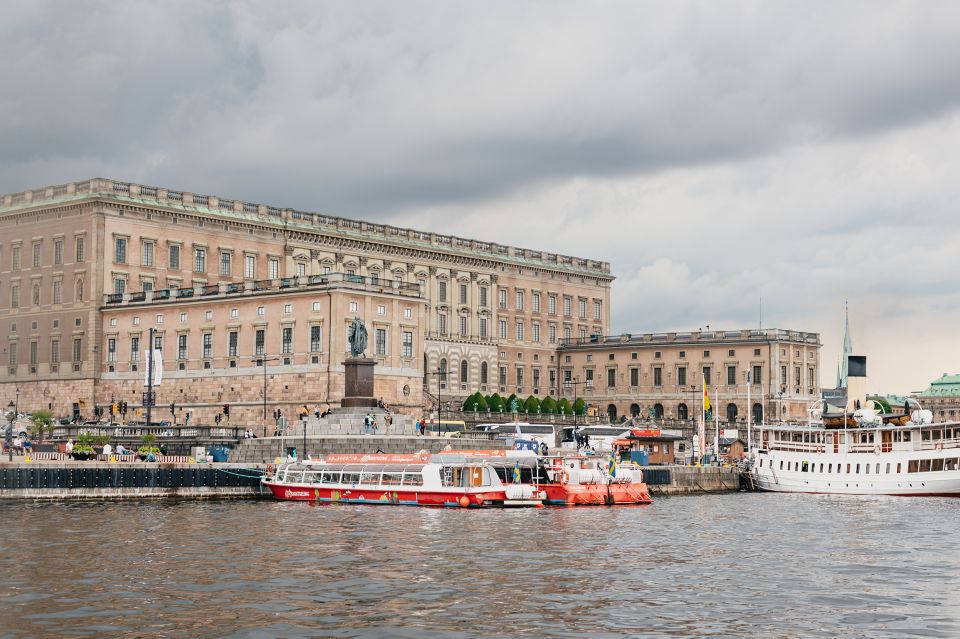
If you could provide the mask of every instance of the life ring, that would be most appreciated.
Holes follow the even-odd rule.
[[[880,445],[875,445],[874,451],[875,455],[880,455],[881,451],[881,449]]]
[[[430,454],[426,452],[422,452],[419,457],[420,461],[424,463],[428,463],[430,458]]]

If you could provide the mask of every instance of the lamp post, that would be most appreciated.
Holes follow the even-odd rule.
[[[783,413],[782,398],[784,394],[783,390],[777,391],[778,401],[778,422],[781,423],[783,422]]]
[[[12,400],[8,405],[8,413],[9,419],[7,428],[5,434],[5,443],[8,453],[8,461],[12,462],[13,458],[13,446],[12,448],[13,428],[14,420],[16,416],[16,405]]]
[[[441,394],[442,390],[441,384],[442,380],[446,378],[447,372],[446,368],[438,368],[437,371],[428,374],[432,376],[437,376],[438,380],[437,391],[438,406],[437,419],[437,435],[440,436],[441,432],[442,408],[442,398]]]
[[[262,408],[263,410],[262,419],[264,423],[266,422],[267,410],[267,362],[272,361],[279,361],[280,357],[278,356],[269,357],[264,354],[254,357],[254,361],[260,361],[263,368],[263,399]]]

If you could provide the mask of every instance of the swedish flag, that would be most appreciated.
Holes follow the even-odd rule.
[[[611,454],[608,461],[608,474],[612,477],[616,477],[617,464],[614,455]]]
[[[521,475],[519,465],[517,461],[513,473],[513,483],[517,484],[521,483]]]

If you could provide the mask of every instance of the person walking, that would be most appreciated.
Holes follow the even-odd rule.
[[[372,423],[372,415],[368,412],[364,419],[364,435],[371,435]]]

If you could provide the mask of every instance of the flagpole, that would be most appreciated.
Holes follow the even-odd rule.
[[[750,391],[751,376],[751,372],[748,368],[747,375],[747,417],[748,427],[747,431],[748,439],[748,447],[747,449],[748,459],[750,458],[752,442],[751,436],[752,432],[752,411]]]
[[[715,434],[714,457],[715,461],[719,463],[719,399],[719,395],[718,386],[715,386],[715,399],[718,403],[717,406],[717,410],[714,410],[715,422]]]

